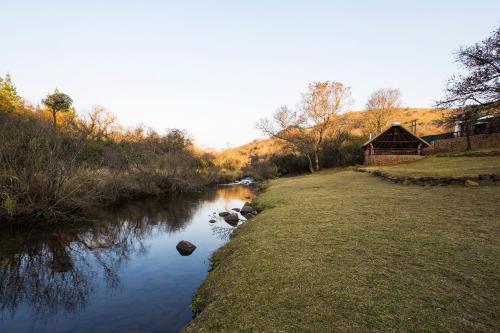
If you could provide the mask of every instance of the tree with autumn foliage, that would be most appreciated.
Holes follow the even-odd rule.
[[[392,118],[401,107],[401,92],[397,89],[382,88],[377,90],[370,96],[366,105],[365,132],[374,134],[376,135],[382,132],[388,125]]]
[[[18,96],[17,91],[11,80],[10,76],[6,74],[5,78],[0,77],[0,112],[11,113],[13,112],[21,106],[22,106],[23,102],[20,96]]]

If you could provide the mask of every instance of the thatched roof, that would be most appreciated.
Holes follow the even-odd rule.
[[[395,149],[416,148],[421,144],[423,148],[430,146],[426,141],[420,138],[408,130],[403,127],[398,123],[394,123],[388,128],[373,138],[362,145],[363,148],[365,148],[370,144],[377,148],[390,149]]]

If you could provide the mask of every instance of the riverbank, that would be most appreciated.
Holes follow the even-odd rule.
[[[495,331],[500,329],[500,224],[498,220],[500,191],[498,186],[465,187],[461,186],[429,187],[393,184],[367,174],[351,171],[329,170],[312,175],[274,180],[255,202],[263,211],[252,221],[241,226],[231,241],[212,256],[213,269],[195,296],[199,316],[185,328],[185,332],[216,331],[415,331]]]
[[[0,227],[14,224],[35,225],[67,222],[87,216],[98,207],[112,204],[125,200],[150,196],[170,196],[199,191],[212,184],[233,180],[240,176],[237,169],[228,170],[219,163],[217,155],[199,150],[184,132],[173,129],[161,134],[146,128],[125,129],[113,124],[114,118],[102,108],[95,108],[87,117],[69,113],[67,118],[62,118],[56,127],[47,120],[43,111],[26,106],[21,103],[13,112],[0,112]]]

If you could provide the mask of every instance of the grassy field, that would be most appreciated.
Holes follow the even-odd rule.
[[[440,157],[432,156],[416,162],[391,166],[373,166],[363,168],[369,170],[380,170],[396,176],[425,177],[425,176],[434,177],[449,177],[472,176],[477,176],[481,174],[500,174],[500,156],[472,157]]]
[[[258,204],[266,209],[253,220],[243,225],[233,239],[213,256],[214,268],[196,296],[196,304],[203,310],[194,321],[185,328],[185,332],[337,332],[444,331],[467,332],[500,332],[500,186],[470,188],[458,186],[430,187],[396,185],[364,173],[331,170],[311,175],[272,181],[266,191],[259,196]]]

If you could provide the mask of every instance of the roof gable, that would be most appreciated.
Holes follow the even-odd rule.
[[[425,147],[431,146],[426,141],[420,138],[402,126],[398,124],[393,124],[385,130],[373,138],[362,145],[363,149],[370,144],[377,145],[388,148],[405,148],[409,146],[417,146],[421,144]]]

